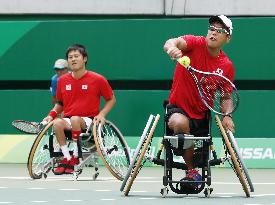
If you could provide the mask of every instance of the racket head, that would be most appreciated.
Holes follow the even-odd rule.
[[[40,123],[35,122],[31,122],[23,120],[15,120],[12,122],[12,126],[19,130],[19,131],[29,134],[35,134],[39,133],[40,129]]]
[[[238,91],[236,87],[230,80],[223,76],[215,73],[209,73],[211,74],[204,75],[201,79],[199,83],[199,89],[200,95],[205,105],[212,111],[217,114],[222,115],[229,115],[236,111],[236,110],[239,105],[239,101],[240,99]]]

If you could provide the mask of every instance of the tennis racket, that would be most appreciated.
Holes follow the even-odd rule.
[[[208,108],[215,113],[223,116],[227,115],[231,115],[237,108],[239,104],[239,100],[240,100],[238,92],[235,86],[229,79],[224,76],[217,73],[206,72],[200,71],[190,66],[190,57],[184,56],[176,60],[190,72],[195,82],[199,92],[199,94],[203,102],[206,106]],[[203,75],[200,80],[196,77],[195,72]]]
[[[47,123],[46,121],[38,122],[31,122],[23,120],[15,120],[12,122],[12,126],[19,130],[19,131],[29,134],[36,134],[40,132],[40,131]]]

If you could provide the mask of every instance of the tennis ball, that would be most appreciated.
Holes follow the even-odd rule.
[[[184,56],[180,58],[179,57],[178,61],[181,65],[187,68],[190,64],[190,58],[188,56]]]

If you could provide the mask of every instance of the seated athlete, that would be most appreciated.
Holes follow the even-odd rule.
[[[170,58],[174,60],[186,55],[191,59],[191,66],[205,72],[216,72],[226,77],[233,82],[234,78],[234,68],[233,64],[227,56],[222,50],[222,48],[225,44],[229,43],[231,38],[233,29],[231,20],[223,15],[218,16],[212,16],[209,20],[208,32],[206,37],[201,36],[187,35],[167,40],[164,46],[164,49],[170,57]],[[169,102],[173,107],[172,111],[168,111],[169,115],[167,117],[168,127],[172,130],[173,134],[194,134],[195,131],[205,128],[207,124],[205,117],[208,110],[200,98],[196,85],[192,76],[184,67],[177,63],[174,74],[172,88],[170,93]],[[193,158],[194,148],[192,147],[184,151],[183,157],[188,169],[187,172],[186,179],[194,181],[200,181],[200,176],[198,172],[193,166]],[[234,132],[234,125],[231,114],[224,117],[222,122],[224,127]],[[199,81],[202,75],[196,73],[195,74]]]
[[[101,75],[86,69],[86,65],[88,60],[88,54],[85,47],[78,44],[74,44],[67,49],[66,55],[71,72],[60,77],[58,81],[56,97],[57,102],[44,120],[49,122],[54,120],[53,125],[54,131],[56,135],[58,143],[59,143],[64,157],[59,166],[55,168],[54,173],[59,175],[64,173],[69,174],[73,173],[75,164],[79,164],[77,140],[82,131],[89,126],[92,122],[97,124],[100,122],[105,124],[105,117],[112,108],[116,100],[112,89],[107,80]],[[71,157],[66,141],[64,130],[71,130],[74,149],[73,154]],[[101,95],[105,99],[105,103],[102,109],[100,111],[100,99]],[[64,118],[56,118],[63,110],[64,112]]]

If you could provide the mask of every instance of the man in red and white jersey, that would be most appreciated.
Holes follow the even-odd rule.
[[[66,173],[68,174],[73,173],[73,166],[79,163],[78,156],[78,151],[77,140],[82,131],[86,128],[93,122],[97,124],[100,122],[105,124],[105,117],[109,112],[115,103],[115,97],[112,89],[107,80],[101,75],[86,69],[86,65],[88,60],[88,54],[85,47],[78,44],[74,44],[67,49],[66,55],[70,69],[71,68],[72,72],[61,76],[58,81],[56,94],[57,102],[46,118],[44,120],[49,121],[47,122],[54,120],[53,126],[58,142],[60,145],[64,158],[58,167],[54,170],[55,174],[61,174]],[[70,155],[68,147],[66,143],[66,138],[64,132],[66,130],[71,130],[74,147],[73,157]],[[105,99],[105,104],[100,111],[100,99],[101,95]],[[64,118],[56,118],[63,110],[64,112]]]
[[[170,57],[174,60],[187,55],[191,60],[191,66],[199,70],[206,72],[216,72],[226,77],[233,82],[234,78],[234,68],[233,64],[227,56],[222,50],[222,47],[230,41],[232,34],[233,27],[230,19],[223,15],[213,16],[209,19],[208,33],[205,37],[201,36],[187,35],[181,36],[177,38],[173,38],[166,41],[164,49]],[[189,71],[177,63],[174,74],[172,87],[170,93],[168,111],[166,117],[169,128],[173,134],[195,134],[203,130],[208,131],[208,125],[209,125],[207,117],[208,109],[201,100],[194,80]],[[188,168],[187,173],[187,178],[193,180],[198,179],[199,172],[193,168],[193,156],[194,150],[193,146],[184,152],[183,157]],[[234,132],[234,124],[231,115],[224,117],[222,121],[224,127]],[[201,74],[195,73],[199,81],[202,76]]]

